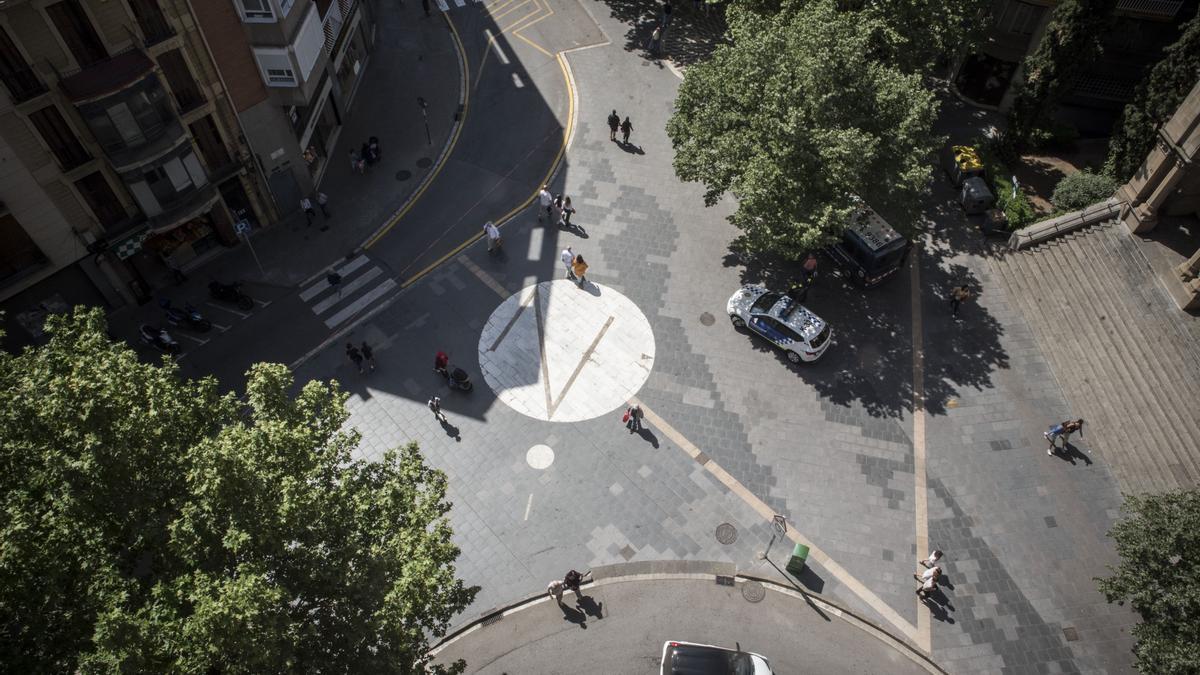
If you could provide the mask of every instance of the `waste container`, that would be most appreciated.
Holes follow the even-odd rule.
[[[798,575],[804,571],[806,564],[807,557],[809,553],[809,547],[803,544],[796,544],[794,548],[791,556],[786,566],[787,571],[793,574]]]
[[[986,175],[982,161],[974,147],[956,145],[950,147],[945,155],[944,166],[948,176],[955,187],[959,187],[967,178]]]
[[[963,181],[961,192],[961,202],[966,214],[980,214],[991,208],[995,202],[995,198],[984,179],[979,177],[972,177]]]

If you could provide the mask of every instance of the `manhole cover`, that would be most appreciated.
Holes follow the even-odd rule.
[[[412,176],[412,172],[405,170],[399,170],[395,175],[396,180],[401,181],[409,180]]]
[[[716,529],[715,535],[718,542],[725,545],[733,544],[737,540],[738,534],[736,528],[732,524],[726,523],[721,523]]]
[[[417,168],[427,168],[432,165],[432,159],[423,157],[424,158],[419,158],[416,162]]]
[[[745,600],[752,603],[757,603],[761,601],[765,598],[765,588],[760,582],[751,580],[742,584],[742,594]]]
[[[704,326],[712,326],[715,322],[715,318],[710,312],[705,312],[701,314],[699,319],[701,324]]]

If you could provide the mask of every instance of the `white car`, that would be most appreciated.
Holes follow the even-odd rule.
[[[733,294],[727,304],[727,313],[736,329],[748,328],[784,350],[789,360],[794,363],[816,361],[827,349],[831,341],[832,330],[825,321],[785,294],[770,291],[763,285],[746,285]]]
[[[728,649],[709,645],[677,641],[664,642],[661,664],[661,675],[773,675],[767,658],[757,653]]]

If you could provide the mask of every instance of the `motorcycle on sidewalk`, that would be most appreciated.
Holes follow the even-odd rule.
[[[240,282],[234,282],[226,284],[214,280],[209,285],[209,289],[211,297],[217,300],[237,305],[242,310],[247,311],[254,308],[254,300],[242,290]]]
[[[158,302],[166,313],[167,321],[173,326],[194,330],[200,332],[206,332],[212,329],[212,322],[201,315],[199,311],[189,303],[185,304],[185,308],[181,309],[174,307],[169,299],[163,298]]]

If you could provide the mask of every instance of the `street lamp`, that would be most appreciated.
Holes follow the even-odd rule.
[[[419,96],[417,98],[417,102],[421,109],[423,116],[428,145],[432,146],[432,143],[428,121],[427,110],[427,102],[423,97]]]

